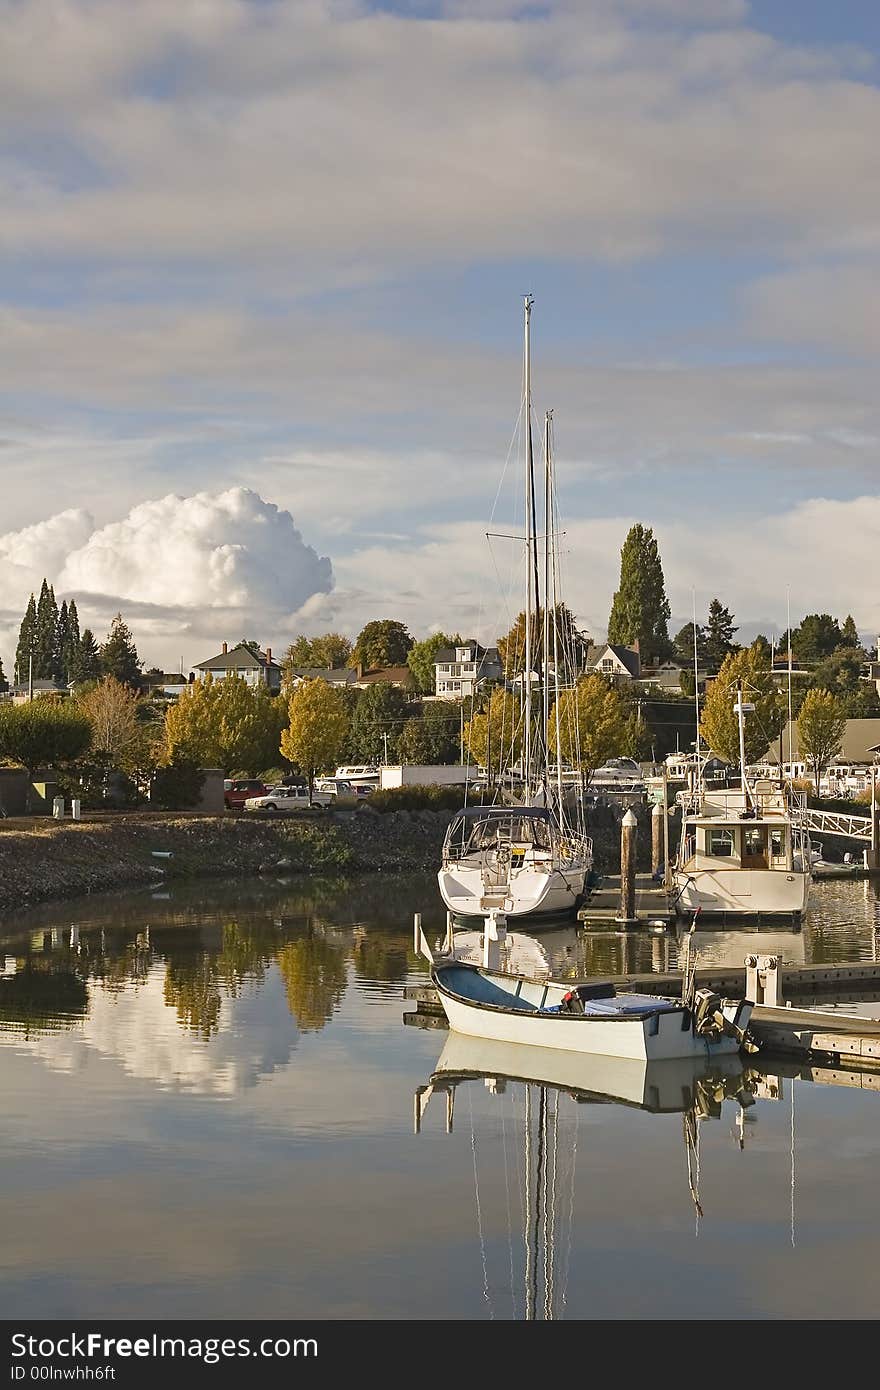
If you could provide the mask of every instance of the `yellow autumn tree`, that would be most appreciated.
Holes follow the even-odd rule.
[[[167,710],[165,722],[165,756],[170,761],[176,752],[201,767],[221,767],[228,772],[237,771],[255,773],[273,765],[277,759],[278,741],[287,716],[285,702],[272,696],[265,685],[253,686],[239,676],[230,676],[217,680],[209,676],[184,687],[176,703]]]
[[[308,778],[310,801],[312,793],[315,772],[336,764],[348,731],[348,716],[341,693],[322,679],[304,680],[290,696],[288,704],[289,725],[281,734],[280,749],[282,756],[302,769]]]
[[[632,745],[632,733],[626,708],[616,688],[608,683],[601,675],[595,673],[585,677],[572,689],[562,691],[550,715],[548,733],[549,743],[556,757],[581,770],[586,785],[591,780],[593,773],[611,757],[621,755]],[[560,734],[557,740],[557,722]]]
[[[474,715],[464,726],[463,744],[473,761],[486,768],[491,781],[500,772],[508,769],[521,758],[523,746],[522,717],[517,697],[502,689],[497,689],[492,692],[487,709]]]
[[[744,702],[756,707],[745,714],[745,755],[747,764],[759,761],[780,733],[784,716],[782,703],[770,671],[769,657],[757,642],[752,647],[727,655],[717,675],[708,685],[702,711],[700,731],[703,740],[718,757],[731,764],[738,765],[740,759],[738,716],[733,708],[741,685]]]

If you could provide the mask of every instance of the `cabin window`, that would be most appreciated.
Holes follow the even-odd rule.
[[[767,862],[766,857],[767,840],[765,827],[753,825],[744,828],[743,857],[743,863],[755,867],[766,867]]]
[[[734,834],[731,829],[712,828],[707,831],[706,837],[707,853],[712,856],[730,858],[734,856]]]
[[[778,859],[784,857],[785,853],[785,837],[783,829],[772,829],[770,833],[770,851],[773,858]]]

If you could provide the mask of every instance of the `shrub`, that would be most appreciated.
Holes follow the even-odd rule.
[[[381,813],[403,810],[413,811],[420,810],[459,810],[464,804],[464,789],[460,786],[450,786],[432,784],[421,786],[412,786],[375,791],[364,803]],[[468,803],[479,804],[479,798],[471,793]]]
[[[157,770],[153,779],[151,791],[151,804],[160,809],[169,810],[180,810],[191,809],[197,805],[205,779],[205,775],[194,761],[176,751],[169,764]]]

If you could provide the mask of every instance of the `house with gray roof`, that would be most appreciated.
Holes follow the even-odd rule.
[[[221,679],[235,674],[252,686],[266,685],[272,694],[277,694],[281,687],[281,666],[273,660],[271,647],[262,652],[257,644],[242,641],[230,650],[224,641],[221,653],[195,667],[196,679],[203,679],[209,674],[215,679]]]
[[[481,684],[502,679],[503,671],[497,647],[487,648],[471,639],[454,647],[439,649],[435,656],[435,698],[450,700],[459,700],[471,696]]]
[[[597,673],[612,679],[631,680],[638,681],[641,676],[641,661],[638,640],[630,647],[615,644],[591,645],[587,648],[586,663],[586,671],[590,674]]]

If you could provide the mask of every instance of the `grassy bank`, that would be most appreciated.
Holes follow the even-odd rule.
[[[269,820],[245,816],[141,813],[107,815],[77,822],[41,819],[0,821],[0,913],[6,914],[37,903],[127,887],[205,876],[244,876],[280,868],[292,873],[315,874],[416,871],[436,868],[449,813],[428,811],[379,815],[363,811],[348,814]]]

